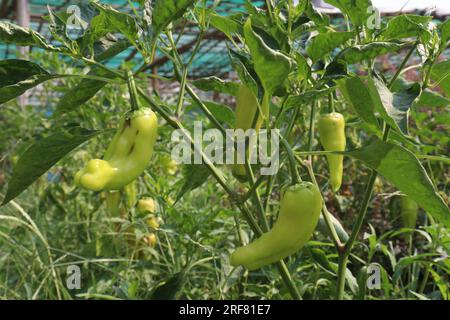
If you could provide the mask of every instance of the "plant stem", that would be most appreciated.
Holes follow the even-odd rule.
[[[349,239],[345,245],[344,251],[340,253],[339,258],[338,276],[337,289],[337,300],[342,300],[343,299],[345,284],[345,276],[348,259],[353,245],[362,227],[369,203],[372,196],[374,183],[378,173],[374,170],[372,170],[366,189],[362,203],[362,204],[358,213],[357,220],[353,228]]]
[[[277,267],[280,274],[288,288],[290,292],[292,297],[296,300],[302,300],[302,298],[296,286],[285,263],[282,260],[277,263]]]
[[[335,112],[334,101],[333,93],[330,92],[328,96],[328,103],[329,101],[328,108],[328,112],[331,113]]]
[[[397,71],[393,77],[390,81],[388,85],[389,88],[391,88],[395,81],[401,73],[407,62],[411,56],[418,44],[418,42],[416,42],[409,51],[405,57]]]
[[[373,188],[378,174],[376,170],[372,170],[367,185],[362,203],[360,209],[358,213],[357,220],[353,228],[349,239],[345,245],[345,249],[339,254],[339,266],[338,270],[337,293],[337,299],[342,301],[344,292],[345,284],[345,275],[348,258],[351,252],[354,243],[360,231],[365,218],[369,203],[373,193]],[[383,141],[387,141],[389,135],[390,127],[385,124],[384,132],[383,137]]]
[[[181,113],[182,109],[181,111],[184,101],[184,96],[185,92],[186,84],[188,73],[188,69],[187,65],[184,69],[180,84],[180,89],[178,102],[176,112],[176,116],[179,117],[180,117]]]
[[[139,105],[137,92],[132,71],[128,71],[127,74],[127,82],[130,95],[131,103],[131,107],[133,111],[137,110],[139,109]]]
[[[153,109],[161,115],[167,122],[171,126],[175,129],[184,129],[181,123],[175,119],[162,108],[140,88],[138,88],[138,93],[151,105]],[[237,197],[234,191],[230,189],[221,173],[211,162],[201,150],[197,150],[202,156],[203,162],[208,168],[219,183],[234,201]],[[301,297],[284,262],[282,261],[277,263],[278,269],[282,278],[289,290],[293,299],[300,300]],[[238,204],[237,206],[242,213],[252,229],[252,230],[258,237],[262,235],[262,230],[257,224],[250,212],[243,204]],[[196,149],[193,141],[188,135],[187,138],[193,149]],[[201,102],[199,98],[194,94],[194,96]],[[189,86],[187,86],[188,90],[189,92]]]
[[[333,223],[332,222],[330,218],[331,213],[328,210],[325,203],[325,201],[323,198],[323,204],[322,213],[324,217],[325,222],[329,229],[334,243],[336,248],[337,248],[338,252],[342,250],[343,246],[337,233]],[[306,162],[301,162],[307,169],[308,172],[311,180],[318,188],[320,188],[315,177],[315,175],[310,161]],[[297,160],[301,161],[301,158]]]
[[[315,127],[314,124],[315,115],[316,105],[318,106],[318,104],[317,100],[312,104],[311,109],[309,123],[308,142],[307,149],[310,151],[312,151],[312,142],[314,134]],[[312,159],[309,160],[312,161]]]
[[[343,298],[345,286],[345,276],[348,259],[355,241],[360,231],[365,218],[369,203],[373,193],[373,188],[378,174],[376,170],[372,170],[370,176],[365,192],[363,200],[357,217],[357,221],[353,228],[349,239],[347,242],[343,251],[339,253],[338,274],[336,296],[337,300],[342,300]],[[401,73],[407,62],[417,46],[418,42],[416,42],[405,57],[396,73],[389,83],[387,88],[391,88],[395,81]],[[387,141],[389,136],[390,126],[384,123],[383,137],[382,141]]]
[[[292,184],[297,184],[302,181],[297,169],[297,164],[294,153],[293,152],[288,142],[280,135],[279,135],[281,142],[283,145],[285,149],[288,156],[288,160],[290,165],[290,169],[292,177]]]

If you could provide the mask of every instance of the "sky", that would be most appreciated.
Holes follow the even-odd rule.
[[[373,5],[377,8],[383,13],[384,12],[389,13],[402,11],[403,12],[409,12],[413,11],[417,9],[422,10],[426,10],[430,8],[436,7],[436,13],[439,15],[450,15],[450,0],[372,0]],[[325,7],[330,5],[324,4]],[[322,0],[322,4],[324,1]]]

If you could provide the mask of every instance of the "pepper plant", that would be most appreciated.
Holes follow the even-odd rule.
[[[261,9],[246,1],[246,12],[223,16],[216,10],[221,1],[169,0],[141,0],[131,5],[133,14],[121,12],[96,0],[82,7],[80,17],[87,26],[74,36],[70,31],[68,13],[49,10],[47,17],[55,43],[50,43],[36,31],[5,22],[0,22],[0,39],[2,43],[34,47],[70,60],[78,67],[87,68],[88,72],[52,73],[44,69],[37,60],[13,59],[0,61],[0,103],[11,101],[39,84],[76,79],[76,84],[58,98],[51,120],[55,125],[44,138],[31,143],[15,164],[2,205],[14,205],[14,199],[60,161],[69,158],[87,142],[109,135],[110,129],[91,125],[86,118],[75,124],[70,120],[104,90],[129,84],[130,104],[123,107],[123,113],[140,105],[151,109],[160,119],[159,127],[186,130],[185,138],[202,160],[202,164],[186,166],[174,206],[182,202],[188,193],[207,187],[211,182],[225,194],[235,215],[233,219],[236,228],[235,247],[246,244],[241,236],[242,229],[251,230],[252,244],[238,249],[232,257],[232,273],[243,265],[269,276],[275,269],[292,299],[315,298],[302,278],[302,259],[310,259],[329,275],[334,298],[367,298],[366,285],[379,240],[374,233],[362,235],[369,207],[377,194],[376,183],[382,178],[392,194],[412,199],[428,218],[422,227],[436,238],[448,238],[450,215],[448,205],[442,196],[443,188],[432,176],[432,164],[449,165],[448,157],[423,142],[423,136],[410,134],[411,114],[418,115],[420,108],[428,106],[448,108],[450,75],[448,61],[442,59],[450,37],[449,20],[436,24],[430,15],[403,14],[379,19],[370,1],[325,0],[343,13],[345,25],[333,25],[329,16],[317,11],[309,0],[267,1]],[[226,136],[228,128],[277,130],[280,141],[280,170],[274,175],[260,175],[257,166],[250,163],[250,152],[246,152],[245,163],[228,166],[214,163],[194,140],[188,107],[197,111],[203,122]],[[227,57],[237,79],[223,78],[219,74],[197,80],[189,77],[202,43],[212,34],[222,34],[227,44]],[[449,273],[448,264],[420,255],[423,261],[414,272],[421,284],[408,288],[421,298],[432,276],[443,299],[448,297],[448,285],[442,284]],[[147,145],[140,143],[137,147],[147,149],[140,153],[139,167],[125,168],[112,188],[128,194],[130,209],[136,201],[133,192],[122,189],[139,175],[144,179],[152,169],[148,164],[156,134],[152,132]],[[351,205],[356,212],[352,222],[343,224],[331,211],[329,199],[347,196],[350,176],[364,186],[364,190],[355,190],[355,199]],[[187,263],[171,280],[146,297],[155,297],[170,289],[177,293],[166,297],[177,297],[191,269],[214,258]],[[107,61],[131,47],[143,57],[142,65],[131,65],[126,60],[117,68],[108,67]],[[156,87],[149,87],[150,79],[178,84],[179,90],[175,102],[164,101]],[[180,53],[178,42],[188,24],[193,24],[199,29],[189,54]],[[226,105],[205,100],[203,92],[213,92],[237,98],[236,113]],[[96,169],[89,165],[78,177],[68,179],[96,191],[105,190],[98,177],[92,181],[82,176]],[[393,275],[382,267],[383,290],[387,292],[401,280],[403,274],[394,267]],[[163,57],[170,62],[172,77],[157,76],[149,67],[154,61]],[[288,201],[282,190],[296,189],[292,185],[307,186],[315,191],[310,204],[301,193],[295,201],[294,192],[288,191]],[[384,72],[378,62],[385,56],[402,59],[394,72]],[[413,83],[406,81],[404,75],[414,69],[418,76]],[[316,225],[324,240],[315,242],[311,235]],[[420,65],[409,65],[413,55],[419,55]],[[309,216],[295,216],[314,206]],[[233,248],[219,248],[227,257]],[[164,150],[164,143],[160,139],[155,144]],[[272,204],[282,198],[281,207]],[[152,247],[157,242],[152,231]],[[260,258],[264,251],[272,257]],[[103,166],[107,161],[96,159]],[[357,246],[366,246],[362,253]]]

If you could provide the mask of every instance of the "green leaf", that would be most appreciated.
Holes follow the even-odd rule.
[[[374,102],[375,109],[386,122],[394,129],[404,134],[408,134],[408,111],[416,98],[421,94],[421,86],[417,83],[410,86],[410,87],[398,92],[391,92],[379,77],[368,77],[368,88],[371,96],[371,100]]]
[[[92,34],[96,38],[104,35],[109,32],[119,32],[123,34],[135,47],[139,47],[136,41],[139,35],[140,29],[135,19],[131,16],[125,13],[116,10],[110,6],[103,5],[97,2],[92,2],[93,5],[101,11],[101,14],[92,19],[91,24],[93,29]]]
[[[178,194],[175,202],[178,202],[183,196],[186,192],[194,190],[204,184],[207,180],[211,173],[207,166],[199,164],[188,164],[184,166],[183,165],[184,183],[181,189]]]
[[[416,107],[426,107],[430,108],[437,107],[446,107],[450,105],[450,99],[443,96],[437,92],[429,89],[425,89],[421,94],[418,99],[415,100],[413,106]],[[413,82],[408,81],[401,77],[398,77],[394,83],[391,87],[391,91],[395,92],[408,90],[413,84]]]
[[[329,216],[338,236],[341,241],[342,242],[344,243],[349,240],[349,236],[340,222],[340,221],[331,214]],[[331,237],[331,234],[323,216],[324,215],[320,215],[319,220],[317,226],[317,230],[323,234]]]
[[[298,81],[302,81],[309,78],[309,77],[311,73],[311,68],[306,58],[301,54],[297,52],[295,55],[297,66],[297,71],[296,69],[297,77]]]
[[[438,83],[438,85],[443,91],[447,97],[450,97],[450,60],[446,60],[434,65],[431,72],[431,77],[434,81]]]
[[[70,112],[78,108],[92,98],[100,90],[108,83],[100,80],[93,79],[83,78],[80,83],[71,89],[59,99],[54,116],[60,115],[64,113]],[[95,68],[89,72],[88,75],[93,76],[102,77],[112,79],[117,76],[113,73],[108,71],[105,69]]]
[[[365,25],[368,19],[371,14],[369,9],[372,5],[371,1],[369,0],[325,0],[325,2],[332,5],[341,10],[341,12],[348,16],[354,25],[358,26]]]
[[[290,47],[286,32],[280,29],[278,25],[272,20],[265,10],[256,7],[247,1],[245,3],[245,7],[251,17],[252,27],[257,31],[259,35],[263,37],[263,41],[270,46],[270,44],[266,39],[272,39],[271,43],[276,43],[276,46],[271,46],[274,49],[281,49],[287,52],[290,52]],[[262,35],[265,34],[265,37]]]
[[[52,75],[35,63],[25,60],[9,59],[11,60],[4,60],[0,61],[0,104],[4,103],[21,95],[27,90],[36,86],[45,81],[63,76],[57,75]]]
[[[21,46],[36,46],[44,49],[50,51],[61,51],[60,49],[46,43],[45,38],[37,32],[31,29],[27,28],[23,28],[17,25],[10,23],[0,21],[0,42],[6,44],[13,44]]]
[[[155,41],[159,34],[159,33],[165,29],[170,23],[182,17],[186,11],[196,3],[196,0],[156,0],[154,5],[153,14],[153,36]]]
[[[1,205],[4,205],[15,198],[66,155],[81,144],[95,136],[100,132],[94,131],[84,129],[78,126],[73,126],[64,130],[55,133],[32,144],[21,156],[13,170],[12,176],[9,182],[7,193]]]
[[[438,107],[448,107],[450,104],[450,99],[444,97],[438,93],[427,89],[423,92],[422,93],[419,99],[414,103],[414,107],[425,107],[429,108]]]
[[[315,262],[319,264],[323,269],[333,274],[334,275],[336,270],[334,270],[334,269],[327,257],[327,256],[324,251],[318,248],[310,248],[308,251]]]
[[[447,44],[450,39],[450,19],[447,19],[446,21],[439,25],[439,27],[441,34],[441,47],[443,48],[447,47]]]
[[[336,48],[342,45],[347,41],[352,38],[356,34],[353,32],[329,32],[325,33],[322,33],[316,36],[312,41],[310,45],[307,49],[307,53],[314,62],[320,59],[324,56],[329,53]]]
[[[151,295],[151,300],[178,300],[182,292],[183,287],[187,280],[187,271],[183,270],[170,276],[167,279],[160,282],[153,291]]]
[[[49,30],[53,38],[57,41],[64,45],[65,47],[70,48],[72,40],[68,37],[66,24],[68,13],[64,12],[58,13],[54,13],[50,6],[48,9],[49,15],[45,17],[49,22]]]
[[[375,170],[397,188],[405,194],[413,198],[416,203],[431,215],[443,223],[446,227],[450,227],[450,212],[447,205],[435,189],[423,166],[412,152],[401,146],[382,141],[375,137],[373,141],[368,145],[360,149],[349,152],[346,154],[352,157],[363,162],[370,168]]]
[[[438,273],[431,268],[429,268],[429,270],[434,280],[434,282],[437,286],[438,287],[440,292],[443,299],[448,300],[450,299],[450,295],[448,283],[448,278],[447,280],[439,275],[439,273]]]
[[[291,108],[296,107],[302,104],[305,104],[317,99],[326,95],[333,90],[331,89],[323,89],[321,90],[309,90],[302,93],[298,95],[290,96],[288,98],[285,104],[285,109],[286,111],[290,109]]]
[[[221,104],[209,101],[203,101],[203,102],[215,118],[220,122],[229,124],[231,127],[235,122],[235,115],[233,111],[228,106]],[[190,107],[200,109],[199,105],[195,103]],[[190,109],[188,107],[187,111]]]
[[[267,46],[259,35],[253,31],[251,21],[249,18],[244,25],[244,32],[246,43],[249,48],[254,61],[255,70],[267,94],[271,95],[284,84],[292,68],[293,64],[292,60],[281,52],[273,50]]]
[[[418,37],[422,33],[428,31],[427,26],[433,17],[429,16],[423,16],[404,14],[392,18],[388,23],[386,28],[381,34],[382,37],[387,40],[395,39],[399,39],[413,37]]]
[[[375,103],[372,98],[371,93],[368,88],[363,79],[358,76],[342,79],[337,81],[340,90],[345,99],[350,103],[355,111],[364,122],[369,126],[370,130],[376,132],[380,132],[380,127],[377,119],[375,115],[376,108]]]
[[[317,25],[322,26],[327,26],[330,24],[330,20],[328,16],[329,15],[323,14],[315,9],[311,1],[300,1],[299,5],[304,6],[304,14],[310,19]]]
[[[237,73],[241,82],[251,89],[255,96],[259,97],[259,86],[258,80],[259,80],[249,57],[243,55],[232,50],[229,50],[229,54],[231,62],[232,67]]]
[[[357,45],[347,48],[340,52],[338,56],[334,59],[343,59],[350,64],[357,63],[367,59],[370,60],[380,55],[392,52],[398,51],[404,45],[393,42],[373,42],[367,44],[361,45]]]
[[[231,95],[236,96],[238,92],[239,88],[239,84],[232,82],[226,82],[219,78],[213,76],[211,77],[203,78],[193,81],[193,85],[199,89],[205,91],[213,91]]]
[[[345,60],[339,59],[334,59],[333,61],[326,66],[325,72],[323,76],[324,79],[332,80],[335,79],[339,79],[348,76],[348,66]]]
[[[95,55],[95,60],[99,62],[110,59],[111,58],[115,56],[129,48],[131,45],[129,41],[127,40],[121,40],[113,42],[111,41],[107,44],[102,41],[101,40],[102,45],[101,49],[96,50]]]
[[[243,27],[241,23],[232,16],[229,16],[225,17],[211,12],[209,16],[210,22],[211,25],[225,34],[229,39],[233,39],[233,36],[237,34],[242,36],[243,32]]]

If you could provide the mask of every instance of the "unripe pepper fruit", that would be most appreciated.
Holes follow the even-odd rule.
[[[336,112],[332,112],[321,116],[318,122],[318,129],[321,143],[326,151],[345,151],[346,144],[345,129],[345,121],[343,115]],[[338,191],[342,183],[343,167],[343,155],[335,154],[326,155],[329,167],[330,177],[330,183],[334,192]]]
[[[157,205],[154,199],[150,198],[145,198],[138,201],[138,203],[137,208],[140,213],[145,214],[149,214],[146,218],[146,223],[149,228],[154,229],[158,229],[160,226],[158,219],[154,214],[156,211]]]
[[[157,118],[154,112],[148,108],[142,108],[137,110],[128,112],[123,119],[112,141],[106,151],[103,159],[94,159],[89,161],[85,168],[79,171],[75,177],[75,184],[94,191],[107,190],[119,190],[133,181],[144,171],[153,153],[153,147],[157,137]]]
[[[236,107],[235,111],[236,117],[235,129],[242,129],[244,132],[249,129],[253,128],[257,131],[261,128],[263,121],[263,115],[267,116],[269,112],[269,100],[267,96],[263,97],[263,102],[261,107],[262,115],[260,112],[254,127],[253,123],[255,116],[259,109],[259,103],[257,98],[253,92],[245,84],[241,84],[238,93],[236,100]],[[233,175],[241,182],[245,181],[247,176],[245,165],[241,164],[234,164],[232,171]]]
[[[153,233],[148,233],[144,238],[144,242],[149,246],[152,248],[154,248],[156,246],[157,242],[157,238],[155,234]]]
[[[401,196],[400,201],[401,213],[400,218],[404,227],[407,228],[415,228],[416,226],[417,219],[418,215],[418,210],[419,208],[416,202],[408,196]]]
[[[285,190],[280,203],[280,209],[278,218],[272,229],[248,245],[239,248],[231,254],[230,261],[231,265],[235,266],[242,265],[250,270],[254,270],[275,262],[295,253],[302,248],[305,243],[310,239],[317,225],[323,202],[320,192],[316,185],[309,182],[303,182],[289,187]]]

